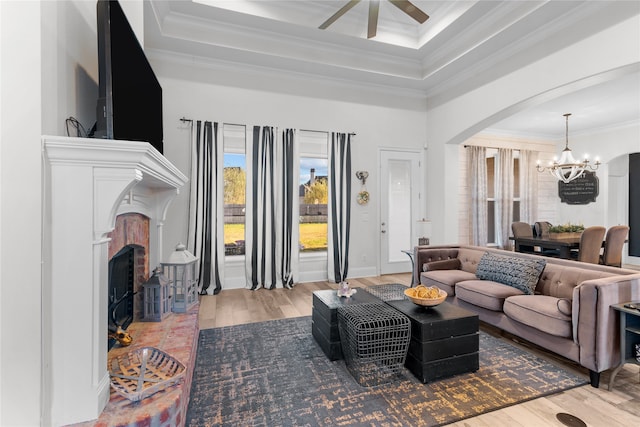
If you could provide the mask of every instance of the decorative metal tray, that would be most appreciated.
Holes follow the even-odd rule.
[[[146,347],[133,350],[124,355],[111,359],[109,363],[110,367],[111,386],[119,394],[132,401],[139,401],[155,393],[180,382],[185,374],[185,366],[179,361],[165,352],[153,347]]]

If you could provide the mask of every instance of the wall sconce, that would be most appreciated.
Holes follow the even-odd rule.
[[[368,178],[369,174],[367,171],[356,171],[355,174],[357,178],[361,181],[363,186],[366,184],[366,179]]]
[[[367,171],[356,171],[355,176],[362,182],[361,190],[358,194],[356,199],[358,204],[363,205],[367,204],[370,200],[370,196],[366,188],[365,184],[369,174]]]

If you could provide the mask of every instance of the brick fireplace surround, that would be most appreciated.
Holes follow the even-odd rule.
[[[174,388],[134,404],[110,393],[110,381],[107,366],[107,307],[108,253],[109,233],[114,229],[117,216],[130,213],[141,214],[149,219],[148,266],[157,266],[163,258],[162,230],[168,207],[188,179],[165,158],[148,144],[141,142],[59,137],[43,137],[44,177],[45,194],[44,207],[42,312],[43,318],[43,374],[42,385],[43,407],[43,424],[56,426],[90,422],[86,425],[113,425],[100,417],[109,415],[109,407],[120,413],[125,406],[157,410],[158,420],[168,417],[183,423],[185,414],[175,415],[186,403],[190,378]],[[172,354],[186,365],[192,364],[197,343],[197,305],[190,313],[174,314],[161,323],[134,322],[130,327],[137,345],[152,345]],[[152,425],[151,414],[144,421],[141,412],[131,414],[129,421],[135,425]],[[176,393],[181,395],[175,404],[170,400]],[[170,399],[159,404],[162,393]],[[177,407],[173,412],[163,409]]]

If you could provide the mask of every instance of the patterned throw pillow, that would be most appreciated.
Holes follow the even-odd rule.
[[[511,286],[522,291],[526,294],[533,295],[534,291],[540,276],[546,265],[545,259],[525,259],[516,257],[497,255],[489,253],[485,253],[481,258],[478,264],[476,275],[479,279],[485,280],[489,280]]]

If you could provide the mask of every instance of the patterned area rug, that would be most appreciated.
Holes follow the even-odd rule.
[[[398,381],[373,387],[362,387],[353,378],[342,361],[329,361],[311,336],[311,317],[296,318],[204,330],[200,331],[199,344],[186,426],[199,427],[219,425],[266,426],[436,426],[446,424],[546,395],[555,393],[589,383],[586,378],[580,377],[484,332],[480,332],[480,368],[476,373],[464,374],[424,385],[404,368]]]

